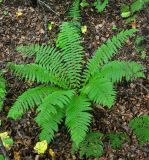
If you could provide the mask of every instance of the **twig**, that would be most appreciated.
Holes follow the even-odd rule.
[[[48,42],[48,22],[46,13],[44,7],[41,3],[38,3],[38,6],[40,6],[42,10],[44,19],[44,22],[45,34],[44,40],[46,41],[47,40]]]
[[[6,149],[5,148],[2,141],[1,136],[0,139],[0,148],[5,158],[5,160],[9,160]]]
[[[149,89],[148,89],[143,85],[140,83],[135,83],[140,86],[149,93]]]
[[[46,13],[44,15],[44,22],[45,34],[45,40],[48,40],[48,21]]]
[[[54,13],[58,16],[60,15],[58,14],[48,5],[44,2],[40,0],[37,0],[38,4],[39,4],[46,7],[48,9]]]

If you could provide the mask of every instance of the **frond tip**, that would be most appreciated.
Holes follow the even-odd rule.
[[[100,72],[102,76],[107,78],[111,80],[113,83],[118,82],[120,82],[121,81],[124,76],[128,82],[129,81],[140,77],[143,78],[145,77],[144,73],[142,72],[144,69],[144,67],[142,65],[135,62],[120,61],[116,60],[116,61],[109,62],[109,63],[104,65],[101,70]]]
[[[74,97],[68,106],[67,105],[66,112],[66,119],[65,123],[67,127],[68,127],[71,134],[71,138],[74,143],[78,146],[84,139],[88,130],[88,127],[91,121],[91,114],[87,111],[89,111],[92,109],[88,106],[90,106],[90,102],[89,104],[88,99],[82,96],[74,96]]]

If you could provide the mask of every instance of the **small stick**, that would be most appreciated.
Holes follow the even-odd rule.
[[[44,15],[44,21],[45,35],[44,40],[48,40],[48,22],[46,13],[42,4],[40,3],[39,2],[38,0],[38,7],[39,5],[44,13],[43,17]]]
[[[136,84],[139,85],[145,90],[149,93],[149,89],[148,89],[143,85],[139,83]]]
[[[48,21],[46,13],[44,15],[44,22],[45,34],[45,40],[48,40]],[[44,12],[45,12],[45,11],[44,10]]]
[[[6,149],[5,148],[2,141],[1,136],[0,139],[0,148],[5,158],[5,160],[9,160]]]
[[[44,2],[40,0],[37,0],[37,1],[40,5],[44,6],[48,9],[54,13],[58,16],[59,16],[51,7]]]

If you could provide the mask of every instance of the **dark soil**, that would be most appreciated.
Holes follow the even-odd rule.
[[[138,79],[130,83],[124,81],[116,86],[118,91],[117,100],[115,104],[111,110],[100,108],[95,108],[93,113],[94,117],[91,129],[106,133],[124,131],[127,133],[130,139],[130,143],[127,142],[123,144],[122,148],[114,151],[106,140],[104,144],[105,152],[101,159],[106,160],[147,160],[149,157],[149,143],[142,146],[139,145],[137,140],[128,126],[129,120],[136,116],[149,114],[149,56],[147,52],[149,48],[148,44],[149,38],[149,27],[148,23],[149,19],[149,15],[146,8],[140,12],[136,14],[136,27],[139,31],[132,38],[128,40],[123,48],[115,58],[127,60],[133,60],[144,65],[146,78],[144,79]],[[32,58],[27,58],[16,52],[15,47],[21,44],[40,43],[49,43],[53,45],[59,31],[59,25],[64,21],[71,3],[70,0],[51,0],[47,2],[58,15],[48,10],[44,10],[34,4],[34,6],[28,1],[23,2],[21,1],[6,1],[0,5],[0,68],[5,69],[7,62],[25,63],[32,62]],[[5,77],[8,82],[7,87],[7,96],[4,105],[3,112],[0,112],[0,118],[2,121],[2,126],[0,126],[0,132],[4,131],[8,131],[10,135],[14,140],[14,144],[8,153],[11,160],[30,160],[39,159],[43,160],[48,159],[52,159],[48,153],[38,157],[33,148],[38,140],[39,127],[34,122],[35,113],[33,110],[28,112],[21,120],[13,121],[7,118],[7,113],[17,97],[31,85],[17,78],[6,69]],[[120,15],[120,7],[124,0],[112,0],[103,12],[100,15],[93,7],[81,8],[82,18],[82,25],[86,25],[88,29],[86,33],[82,34],[83,40],[83,46],[85,47],[86,57],[90,57],[98,47],[110,37],[115,34],[124,29],[131,28],[131,25],[125,24],[125,20]],[[68,160],[79,159],[79,155],[71,155],[71,143],[69,135],[66,128],[62,124],[52,143],[50,143],[49,148],[53,149],[56,154],[57,159]],[[145,37],[144,46],[146,57],[142,59],[141,54],[137,52],[134,45],[135,39],[137,35],[142,35]],[[45,28],[45,19],[46,17],[48,22],[55,22],[52,30],[47,32]],[[20,9],[23,15],[18,18],[16,14]],[[113,25],[117,27],[117,30],[112,30]]]

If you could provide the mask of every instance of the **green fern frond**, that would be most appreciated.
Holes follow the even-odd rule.
[[[116,93],[114,89],[113,88],[113,83],[108,80],[107,78],[103,78],[102,75],[98,74],[100,75],[97,74],[97,75],[90,79],[89,83],[81,89],[81,92],[84,94],[88,95],[88,96],[90,100],[95,102],[96,103],[104,106],[108,106],[110,109],[112,105],[113,105],[116,98]]]
[[[88,136],[86,136],[84,141],[80,143],[82,144],[79,145],[79,148],[76,148],[78,147],[74,144],[73,143],[72,149],[73,153],[77,151],[78,150],[79,150],[80,158],[82,159],[84,155],[87,158],[95,157],[98,158],[103,154],[103,144],[101,140],[101,139],[103,136],[104,135],[99,132],[92,132],[88,134],[86,135]]]
[[[58,128],[57,125],[61,119],[62,115],[61,116],[62,110],[61,113],[58,113],[57,110],[61,109],[65,110],[63,109],[69,104],[71,99],[74,94],[74,91],[72,90],[65,91],[63,90],[59,90],[52,93],[45,98],[43,100],[41,104],[38,108],[37,110],[39,113],[35,119],[39,126],[41,126],[42,130],[41,134],[40,135],[40,139],[42,140],[44,139],[48,141],[49,142],[51,141],[54,135],[54,131],[57,131]],[[57,117],[56,119],[54,118]]]
[[[129,122],[129,127],[133,130],[137,137],[140,143],[140,144],[144,144],[145,142],[149,142],[149,117],[148,115],[144,115],[144,116],[137,117],[133,119]]]
[[[44,49],[41,45],[41,48],[37,54],[36,53],[36,58],[35,63],[39,64],[40,65],[44,68],[45,68],[49,71],[54,75],[56,76],[54,77],[59,77],[61,82],[66,82],[64,83],[68,85],[68,79],[66,74],[66,70],[64,66],[62,54],[55,48],[53,48],[49,46],[44,46]]]
[[[73,19],[77,19],[76,20],[81,18],[80,11],[80,0],[73,0],[73,3],[68,14],[68,18],[69,17]]]
[[[20,96],[17,99],[17,100],[11,108],[8,114],[8,117],[15,119],[19,118],[31,108],[32,108],[39,105],[46,96],[55,91],[58,90],[57,88],[48,86],[39,86],[31,89],[29,89]]]
[[[27,55],[35,55],[36,58],[35,61],[36,64],[40,65],[51,73],[56,77],[59,77],[62,82],[68,83],[67,80],[66,72],[64,66],[62,57],[60,52],[55,48],[49,46],[43,45],[38,45],[34,44],[36,45],[31,45],[21,46],[17,47],[17,51],[24,53]]]
[[[132,29],[129,30],[121,31],[117,36],[113,36],[113,38],[112,39],[108,39],[106,43],[99,47],[96,51],[94,56],[88,61],[87,65],[87,69],[86,69],[84,74],[85,84],[90,78],[90,77],[95,75],[95,74],[99,69],[99,67],[104,65],[105,64],[109,62],[113,56],[117,53],[118,49],[120,49],[125,42],[129,36],[130,36],[135,32],[138,30]]]
[[[133,79],[141,77],[145,77],[144,73],[142,72],[144,68],[142,65],[135,62],[120,61],[116,60],[118,61],[114,61],[107,63],[109,64],[105,64],[102,68],[100,72],[102,76],[107,78],[111,80],[114,84],[114,82],[118,82],[122,80],[123,77],[125,77],[127,81],[133,80]]]
[[[58,46],[61,50],[64,63],[64,66],[67,72],[66,73],[66,74],[68,78],[70,83],[70,87],[73,88],[77,88],[80,86],[81,78],[81,73],[83,61],[83,57],[84,51],[83,53],[83,48],[80,44],[81,42],[81,38],[77,28],[70,22],[64,22],[61,26],[61,31],[58,36],[57,43],[57,48]]]
[[[10,69],[12,71],[18,76],[25,79],[25,80],[33,82],[37,81],[35,82],[40,83],[52,83],[61,87],[62,87],[66,88],[67,86],[66,84],[59,79],[59,77],[55,77],[52,73],[41,66],[33,63],[31,64],[24,64],[16,65],[18,64],[9,63],[8,66]]]
[[[6,92],[6,82],[4,78],[2,77],[0,77],[0,109],[1,111],[4,99]]]
[[[74,97],[68,106],[67,105],[66,112],[66,119],[65,123],[67,127],[68,127],[71,134],[71,137],[72,141],[77,145],[75,146],[79,146],[80,142],[82,142],[84,139],[88,130],[88,127],[91,121],[91,114],[87,111],[89,111],[92,109],[88,106],[90,106],[90,102],[89,104],[88,99],[82,96],[74,96]]]

